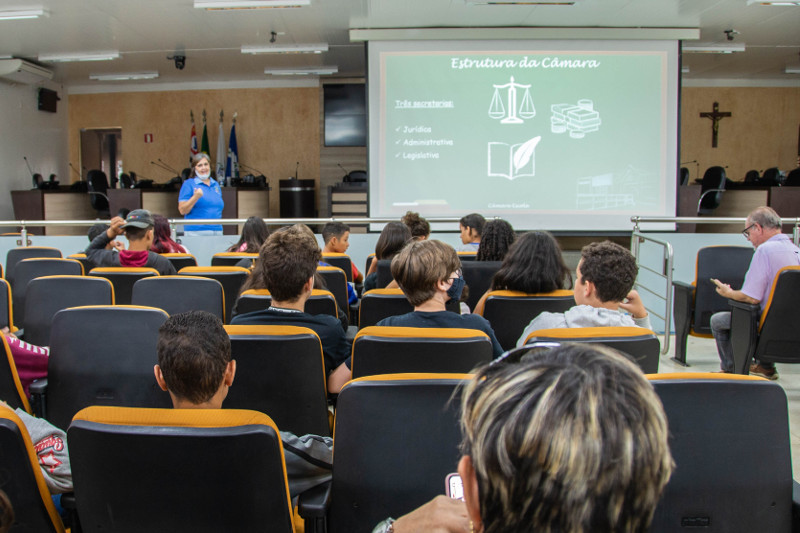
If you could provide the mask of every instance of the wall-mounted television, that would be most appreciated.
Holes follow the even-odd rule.
[[[365,84],[327,84],[323,86],[324,98],[324,146],[366,146],[367,133],[366,120],[366,99]]]

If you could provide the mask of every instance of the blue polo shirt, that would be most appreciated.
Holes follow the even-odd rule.
[[[188,179],[183,183],[179,195],[179,201],[185,201],[191,199],[195,189],[198,188],[202,189],[203,194],[195,204],[191,211],[184,216],[185,219],[217,219],[221,218],[224,205],[220,187],[217,181],[213,179],[209,179],[209,185],[207,185],[198,177]],[[183,230],[190,231],[200,231],[207,230],[222,231],[222,225],[185,225]]]

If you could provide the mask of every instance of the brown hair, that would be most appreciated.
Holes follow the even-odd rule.
[[[581,260],[579,267],[581,279],[577,280],[580,284],[588,280],[595,285],[597,296],[601,302],[619,302],[624,300],[633,287],[638,273],[638,269],[635,259],[630,251],[619,245],[610,241],[604,241],[584,246],[581,251]]]
[[[391,265],[391,273],[394,278],[411,304],[416,307],[431,299],[436,292],[436,282],[444,281],[461,266],[460,261],[454,249],[449,245],[437,240],[410,241],[393,259]]]

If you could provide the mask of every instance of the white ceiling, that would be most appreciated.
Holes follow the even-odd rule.
[[[207,11],[193,8],[193,0],[30,0],[0,0],[0,9],[42,6],[50,12],[48,17],[34,20],[0,21],[0,55],[36,59],[40,53],[83,52],[114,49],[121,51],[121,58],[113,61],[55,64],[56,80],[68,87],[90,86],[89,74],[149,71],[159,71],[158,83],[252,82],[265,80],[264,67],[283,67],[337,65],[340,73],[334,77],[362,77],[365,73],[364,43],[350,41],[349,29],[471,27],[496,27],[498,38],[502,38],[504,27],[700,28],[702,41],[724,42],[726,28],[739,31],[734,41],[746,43],[747,51],[735,54],[684,54],[683,65],[690,68],[683,78],[710,80],[747,80],[752,84],[800,84],[800,75],[784,74],[786,64],[800,64],[800,7],[747,6],[747,0],[581,0],[574,6],[473,6],[462,0],[312,0],[311,6],[302,8],[223,11]],[[271,31],[278,32],[277,44],[328,42],[329,52],[318,55],[246,55],[239,52],[243,44],[268,44]],[[176,53],[187,55],[186,68],[178,71],[167,57]],[[153,84],[152,80],[144,82],[120,82],[128,87],[140,83]]]

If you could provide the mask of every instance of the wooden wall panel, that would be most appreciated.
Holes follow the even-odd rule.
[[[734,181],[741,181],[748,170],[755,169],[761,171],[767,168],[776,166],[782,170],[791,170],[797,166],[798,131],[800,124],[800,88],[684,87],[682,92],[680,161],[698,160],[700,175],[696,176],[696,165],[690,164],[686,165],[690,170],[692,180],[701,176],[708,167],[717,165],[728,166],[726,170],[727,176]],[[712,148],[712,123],[710,119],[699,117],[700,112],[711,112],[714,101],[719,102],[719,111],[732,113],[731,117],[724,118],[720,121],[718,147]]]
[[[75,164],[80,161],[80,128],[122,127],[123,163],[126,171],[132,170],[157,182],[165,182],[173,175],[150,164],[160,159],[179,170],[189,165],[190,110],[194,111],[199,145],[202,138],[202,109],[207,110],[208,132],[212,164],[215,160],[220,108],[224,111],[224,128],[226,149],[228,144],[233,113],[237,111],[236,131],[240,161],[265,173],[272,188],[270,196],[270,210],[274,215],[279,212],[278,180],[295,175],[296,162],[300,161],[299,178],[320,180],[320,145],[319,140],[320,88],[302,88],[237,89],[91,94],[69,96],[69,159]],[[153,133],[153,142],[145,144],[144,137],[148,133]]]

